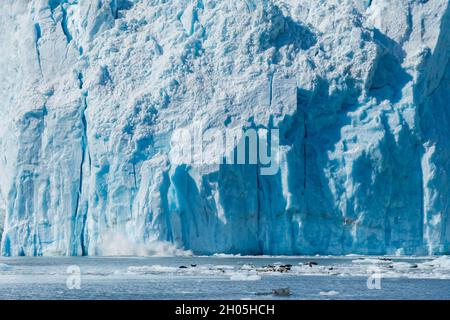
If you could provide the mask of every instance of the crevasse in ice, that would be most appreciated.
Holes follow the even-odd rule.
[[[227,1],[197,0],[1,0],[0,11],[0,227],[2,255],[102,255],[118,247],[121,254],[161,242],[199,254],[224,253],[259,254],[450,254],[450,74],[450,9],[449,0],[245,0]],[[176,129],[200,123],[206,127],[224,130],[229,127],[279,128],[281,161],[277,175],[262,176],[255,165],[188,166],[171,163],[169,155],[171,135]]]

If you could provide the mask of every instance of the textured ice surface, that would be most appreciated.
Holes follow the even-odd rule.
[[[450,254],[450,130],[450,65],[450,8],[448,0],[317,0],[246,0],[228,1],[194,0],[167,1],[157,0],[2,0],[0,6],[0,211],[1,254],[6,255],[52,255],[151,254],[163,247],[177,254],[177,248],[199,254],[224,253],[243,254]],[[261,176],[256,165],[187,166],[169,163],[170,135],[175,129],[201,124],[206,128],[280,128],[281,168],[276,176]]]

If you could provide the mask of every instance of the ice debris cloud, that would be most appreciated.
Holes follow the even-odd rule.
[[[450,114],[448,110],[450,98],[450,6],[448,0],[316,0],[248,0],[226,1],[200,0],[2,0],[0,6],[0,136],[0,230],[2,255],[81,255],[126,254],[135,250],[142,252],[159,242],[198,254],[439,254],[450,253]],[[260,176],[258,165],[175,165],[169,160],[171,133],[196,123],[220,130],[231,128],[280,129],[280,165],[276,175]]]

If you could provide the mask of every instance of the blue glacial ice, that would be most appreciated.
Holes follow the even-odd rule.
[[[1,255],[93,255],[179,253],[184,250],[199,254],[226,253],[235,254],[384,254],[415,255],[450,254],[450,5],[448,0],[247,0],[227,1],[205,0],[2,0],[0,6],[0,225]],[[193,166],[170,163],[170,137],[175,130],[200,123],[223,131],[229,127],[280,128],[280,169],[276,175],[261,175],[256,165]]]

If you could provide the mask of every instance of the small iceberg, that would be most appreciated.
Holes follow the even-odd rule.
[[[261,280],[261,276],[260,276],[256,274],[242,273],[238,272],[231,275],[230,278],[231,281],[257,281]]]
[[[339,294],[339,292],[332,290],[330,291],[321,291],[319,294],[319,295],[324,296],[334,296]]]
[[[174,273],[178,271],[178,269],[174,267],[165,266],[157,265],[154,265],[150,266],[132,266],[128,267],[127,271],[128,273],[139,274],[148,274],[157,273],[155,274],[162,273]]]

